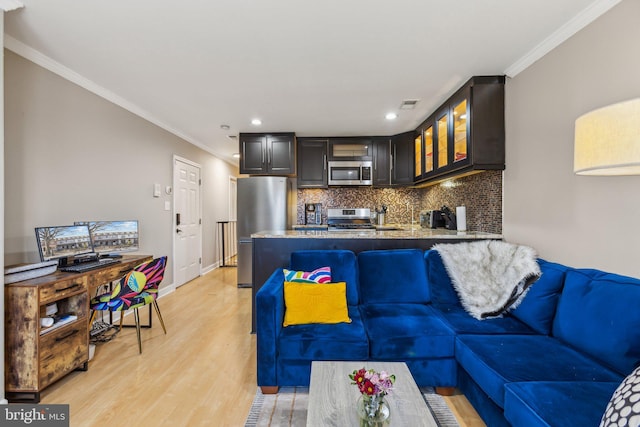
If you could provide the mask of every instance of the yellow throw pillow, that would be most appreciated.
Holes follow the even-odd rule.
[[[317,284],[289,282],[284,282],[285,313],[283,326],[317,323],[330,324],[345,322],[346,323],[351,323],[351,319],[349,318],[346,300],[346,282]]]

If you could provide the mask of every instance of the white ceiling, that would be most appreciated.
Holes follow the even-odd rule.
[[[110,100],[226,160],[238,151],[237,142],[226,135],[242,132],[294,131],[299,136],[391,135],[413,129],[472,75],[505,74],[512,77],[620,0],[387,0],[310,0],[21,0],[25,7],[5,14],[6,47]],[[398,110],[402,99],[420,99],[415,110]],[[392,122],[384,120],[386,112],[399,112],[399,118]],[[249,123],[254,116],[262,119],[263,125],[257,128]],[[230,130],[221,130],[222,123],[230,126]]]

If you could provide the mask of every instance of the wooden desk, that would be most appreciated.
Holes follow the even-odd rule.
[[[12,402],[39,402],[41,390],[76,369],[86,370],[88,365],[89,341],[89,301],[98,286],[115,280],[124,275],[140,263],[153,259],[151,255],[125,255],[120,262],[81,273],[70,273],[58,271],[49,275],[10,284],[5,286],[5,382],[6,398]],[[40,325],[40,317],[46,317],[46,305],[56,302],[59,313],[75,313],[77,319],[58,328],[45,331]]]

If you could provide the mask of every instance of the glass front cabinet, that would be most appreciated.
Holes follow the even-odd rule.
[[[416,129],[415,150],[415,175],[414,183],[422,183],[432,179],[452,176],[475,170],[504,170],[504,76],[473,77]]]
[[[415,137],[414,144],[414,181],[423,177],[424,171],[422,160],[423,160],[423,143],[422,134],[418,133]]]

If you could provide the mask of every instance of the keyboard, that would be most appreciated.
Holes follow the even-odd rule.
[[[97,261],[88,262],[76,264],[68,265],[58,269],[64,272],[73,272],[77,273],[84,272],[103,267],[109,265],[121,262],[119,259],[108,258],[104,258]]]

